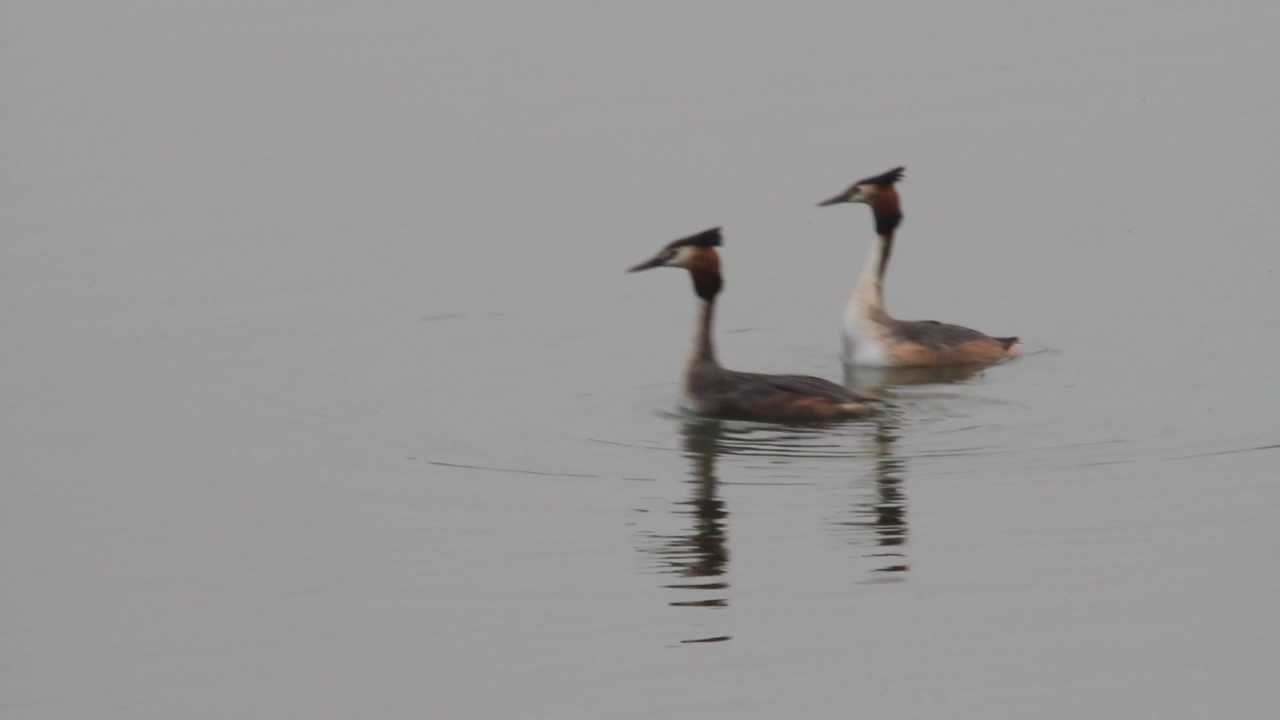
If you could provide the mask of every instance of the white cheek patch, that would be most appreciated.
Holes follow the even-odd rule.
[[[689,246],[685,246],[676,249],[676,253],[666,263],[667,265],[685,268],[688,268],[695,255],[695,248]]]

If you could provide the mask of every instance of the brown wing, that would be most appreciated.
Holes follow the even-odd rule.
[[[750,373],[734,373],[740,380],[735,389],[744,392],[763,395],[778,393],[787,393],[799,396],[816,397],[838,403],[863,402],[869,398],[846,387],[818,377],[801,375],[781,375]]]
[[[991,339],[986,334],[969,328],[930,320],[922,321],[896,321],[891,321],[891,330],[894,337],[903,341],[914,343],[933,349],[940,349],[958,346],[978,340]]]
[[[690,373],[686,378],[686,390],[700,413],[717,417],[774,422],[801,422],[836,420],[863,417],[871,411],[863,402],[877,399],[864,396],[845,387],[817,377],[798,375],[776,375],[731,371],[716,367]]]

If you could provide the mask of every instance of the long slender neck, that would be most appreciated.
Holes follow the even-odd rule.
[[[876,203],[872,205],[875,221],[877,238],[865,262],[851,302],[860,310],[872,319],[883,322],[888,319],[883,297],[884,281],[892,251],[895,231],[902,218],[894,197],[892,202]]]
[[[863,269],[857,285],[857,289],[859,297],[872,304],[883,307],[883,291],[884,279],[892,251],[893,233],[878,235],[864,263]]]
[[[693,347],[689,358],[690,364],[702,364],[707,363],[718,366],[712,334],[713,332],[715,303],[714,299],[708,300],[700,299],[698,317],[696,321]]]
[[[720,368],[716,356],[716,343],[712,339],[712,326],[716,317],[716,297],[724,286],[724,280],[719,273],[719,256],[711,246],[706,248],[696,257],[695,262],[689,269],[689,276],[694,282],[694,295],[698,296],[698,324],[694,325],[694,349],[689,355],[689,369],[702,368]]]

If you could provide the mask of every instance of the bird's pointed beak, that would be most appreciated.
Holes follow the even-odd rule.
[[[828,206],[848,202],[849,192],[842,192],[832,197],[817,204],[818,207]]]
[[[665,263],[660,256],[656,256],[631,268],[626,272],[633,273],[661,266]]]

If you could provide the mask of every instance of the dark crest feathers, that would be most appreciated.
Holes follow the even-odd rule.
[[[691,246],[698,247],[718,247],[722,245],[721,228],[717,227],[669,243],[668,249]]]
[[[880,187],[890,187],[903,178],[905,167],[900,166],[882,174],[858,181],[855,185],[874,185]]]

